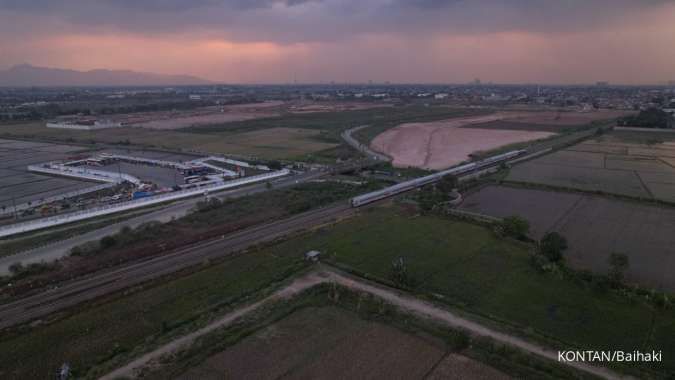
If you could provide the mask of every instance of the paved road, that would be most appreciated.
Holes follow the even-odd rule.
[[[341,136],[346,143],[370,158],[381,161],[391,161],[391,158],[383,154],[376,152],[371,149],[366,145],[360,143],[359,141],[352,137],[353,133],[365,128],[370,127],[367,125],[363,125],[358,127],[352,128],[343,132]]]
[[[227,326],[236,320],[268,303],[293,297],[302,291],[323,283],[335,283],[354,290],[374,295],[390,304],[426,318],[430,318],[451,327],[467,331],[473,335],[490,338],[496,341],[549,360],[558,361],[557,351],[514,335],[507,334],[458,315],[448,310],[396,290],[368,282],[362,279],[349,276],[331,269],[315,271],[299,278],[286,287],[281,289],[262,300],[242,307],[206,326],[200,329],[175,340],[157,349],[146,354],[100,378],[102,380],[109,380],[117,378],[133,378],[139,370],[164,356],[188,347],[197,339],[219,328]],[[632,379],[632,377],[620,374],[604,367],[600,367],[580,362],[560,362],[562,364],[593,375],[609,379]]]
[[[19,262],[26,264],[36,263],[55,260],[68,255],[71,249],[76,246],[91,241],[98,240],[105,236],[116,233],[122,228],[126,226],[133,228],[151,221],[167,222],[174,218],[179,218],[188,214],[197,202],[201,201],[203,197],[197,197],[174,203],[159,210],[117,223],[55,243],[13,255],[0,258],[0,275],[10,274],[9,267],[13,264]],[[327,172],[315,171],[278,179],[272,182],[274,188],[282,188],[292,186],[298,183],[316,179],[327,174]],[[237,198],[263,192],[268,190],[265,183],[257,184],[223,192],[210,194],[222,198]]]
[[[284,219],[252,227],[227,235],[223,238],[214,239],[179,249],[168,254],[102,271],[86,277],[66,283],[56,288],[9,303],[0,305],[0,329],[46,316],[56,311],[126,288],[173,273],[182,269],[201,264],[211,259],[215,259],[232,254],[259,243],[272,241],[277,238],[316,226],[324,224],[341,217],[347,216],[355,212],[345,201],[331,206],[310,211]]]

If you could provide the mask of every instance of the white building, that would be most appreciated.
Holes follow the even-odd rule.
[[[94,130],[110,128],[115,128],[122,127],[122,122],[114,122],[110,120],[105,120],[97,121],[99,120],[92,122],[88,121],[75,123],[76,122],[49,122],[45,125],[49,128],[56,128],[78,130]]]

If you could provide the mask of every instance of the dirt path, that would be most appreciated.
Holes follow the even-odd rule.
[[[163,356],[180,350],[188,347],[197,339],[219,328],[229,325],[237,319],[247,314],[256,310],[264,304],[286,298],[290,298],[307,289],[327,281],[327,279],[316,273],[311,273],[307,275],[299,278],[288,285],[264,299],[240,308],[205,327],[175,340],[155,350],[148,353],[100,378],[102,380],[110,380],[123,377],[134,378],[137,371]]]
[[[554,361],[558,360],[557,352],[515,336],[506,334],[492,329],[460,316],[447,310],[392,289],[383,287],[330,270],[323,270],[310,273],[293,281],[290,285],[255,303],[242,307],[207,326],[144,355],[130,363],[100,378],[110,380],[120,377],[128,377],[133,378],[139,369],[153,362],[165,355],[187,347],[198,338],[217,329],[228,325],[238,318],[255,310],[266,303],[292,297],[305,290],[322,283],[333,282],[353,290],[368,293],[382,299],[391,304],[418,315],[440,321],[451,327],[465,330],[474,335],[483,336],[519,349]],[[608,379],[633,379],[632,377],[620,374],[606,368],[577,362],[564,362],[564,364],[584,372]]]

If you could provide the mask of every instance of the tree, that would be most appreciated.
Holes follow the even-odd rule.
[[[436,183],[437,188],[442,192],[445,193],[450,193],[452,190],[457,188],[459,182],[458,181],[457,177],[453,175],[447,175],[443,177],[442,178],[442,179]]]
[[[645,110],[640,111],[638,115],[633,115],[627,116],[619,120],[619,124],[624,126],[648,128],[672,128],[674,123],[673,116],[666,112],[660,109],[652,107]]]
[[[610,267],[609,276],[612,281],[616,283],[620,283],[623,282],[625,273],[629,266],[629,260],[626,254],[619,253],[611,253],[608,260]]]
[[[530,226],[528,221],[522,217],[513,215],[515,216],[510,216],[503,219],[500,225],[504,234],[511,237],[521,240],[526,240],[529,230]]]
[[[568,247],[566,239],[563,236],[556,232],[549,232],[540,240],[539,245],[539,253],[543,255],[548,258],[552,262],[560,262],[563,258],[563,251],[567,249]]]
[[[390,276],[392,280],[397,286],[410,287],[414,286],[414,281],[412,277],[408,273],[407,266],[403,257],[399,257],[392,261],[391,272]]]

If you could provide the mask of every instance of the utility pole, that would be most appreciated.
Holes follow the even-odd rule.
[[[16,203],[15,201],[15,197],[13,194],[12,199],[14,211],[14,216],[15,220],[18,220],[18,216]]]

